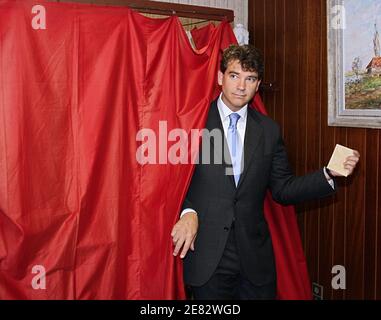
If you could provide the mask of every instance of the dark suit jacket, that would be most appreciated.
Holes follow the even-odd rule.
[[[285,205],[293,204],[307,200],[328,196],[335,192],[326,180],[322,169],[313,173],[300,177],[295,177],[290,168],[279,126],[271,119],[248,107],[248,111],[244,147],[244,168],[237,188],[232,175],[226,175],[226,162],[214,164],[214,155],[221,156],[222,151],[216,149],[212,139],[210,151],[211,164],[197,164],[182,208],[192,208],[198,213],[199,221],[199,227],[195,245],[195,252],[189,251],[184,260],[184,279],[186,284],[197,286],[204,285],[214,272],[223,253],[232,222],[235,221],[235,231],[238,250],[244,274],[254,285],[264,285],[275,281],[276,277],[274,257],[271,238],[269,232],[268,226],[264,218],[264,200],[266,192],[269,187],[275,201]],[[210,131],[217,128],[224,132],[217,106],[217,100],[211,104],[206,127]]]

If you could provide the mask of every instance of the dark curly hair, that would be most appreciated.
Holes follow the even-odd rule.
[[[248,71],[254,71],[258,73],[259,80],[263,79],[264,69],[264,65],[262,56],[258,49],[251,45],[232,45],[223,51],[223,57],[220,66],[221,73],[225,73],[226,70],[229,63],[232,61],[238,60],[241,65],[243,70]]]

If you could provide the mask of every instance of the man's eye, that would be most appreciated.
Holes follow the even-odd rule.
[[[232,74],[230,75],[231,79],[236,79],[239,77],[236,75]]]
[[[251,77],[247,79],[251,82],[254,82],[258,79],[254,77]]]

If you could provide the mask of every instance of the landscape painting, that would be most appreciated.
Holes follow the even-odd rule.
[[[328,30],[328,48],[329,100],[328,121],[329,125],[375,128],[381,128],[381,41],[380,37],[381,29],[381,0],[327,0]]]
[[[379,32],[381,25],[381,0],[347,0],[345,6],[347,17],[347,27],[344,33],[344,40],[345,54],[344,58],[345,68],[345,101],[346,109],[377,109],[381,110],[381,57],[380,36]]]

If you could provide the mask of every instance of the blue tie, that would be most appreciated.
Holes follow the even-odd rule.
[[[228,136],[228,143],[230,151],[232,163],[234,178],[237,187],[240,177],[241,171],[241,167],[242,149],[240,144],[239,137],[237,129],[237,123],[240,117],[240,115],[236,113],[229,114],[230,121],[230,125],[229,123],[227,138]]]

